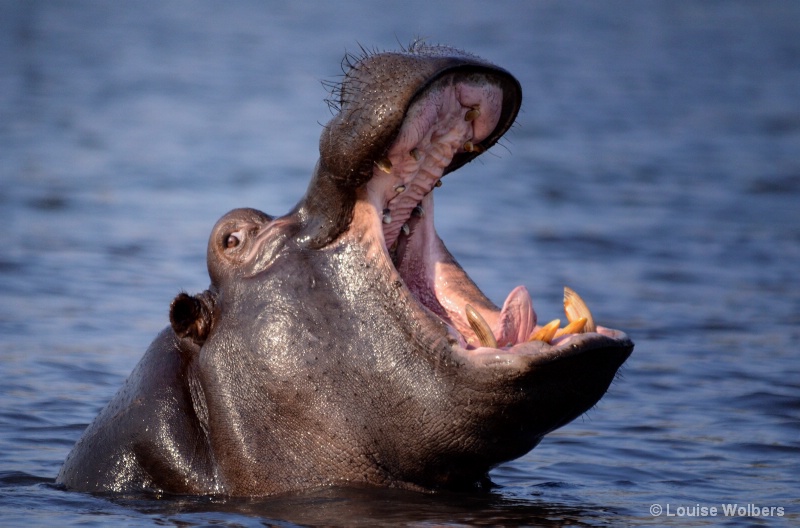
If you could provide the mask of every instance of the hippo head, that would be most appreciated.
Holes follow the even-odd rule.
[[[513,123],[521,102],[521,87],[509,73],[474,56],[453,49],[418,44],[397,53],[369,54],[346,62],[344,80],[336,90],[336,114],[322,131],[319,160],[304,199],[286,216],[273,217],[253,209],[236,209],[217,221],[208,245],[209,290],[197,296],[182,294],[173,302],[170,316],[194,384],[193,401],[217,463],[221,488],[234,495],[253,495],[346,482],[423,489],[470,487],[482,482],[491,468],[535,448],[543,436],[587,411],[602,397],[634,346],[624,333],[595,325],[587,308],[570,290],[565,300],[569,325],[539,325],[526,288],[515,288],[500,308],[487,299],[450,254],[434,229],[434,192],[441,178],[490,148]]]

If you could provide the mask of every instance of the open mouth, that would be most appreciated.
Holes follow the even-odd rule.
[[[371,204],[381,221],[385,248],[394,266],[415,299],[448,326],[464,355],[474,358],[507,360],[515,356],[561,357],[564,353],[608,346],[620,346],[629,340],[624,333],[597,325],[585,302],[571,289],[565,287],[565,321],[563,327],[560,318],[540,326],[526,287],[518,286],[508,296],[500,308],[486,298],[449,253],[435,232],[433,221],[433,190],[441,185],[441,180],[455,156],[462,153],[481,153],[485,148],[482,144],[494,131],[501,117],[503,98],[502,84],[489,74],[448,75],[431,84],[410,106],[397,137],[385,155],[374,162],[372,177],[366,186],[364,199]]]

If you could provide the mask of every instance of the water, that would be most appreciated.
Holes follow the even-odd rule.
[[[477,2],[320,3],[214,2],[46,2],[4,0],[0,5],[0,425],[0,518],[4,525],[207,525],[383,524],[446,525],[792,524],[800,521],[800,275],[800,4],[789,2],[537,2],[530,5]],[[395,48],[417,36],[465,48],[510,69],[522,82],[526,100],[517,125],[496,151],[447,178],[437,194],[437,225],[449,247],[489,296],[499,302],[518,283],[528,286],[541,319],[558,316],[562,285],[579,290],[602,324],[629,331],[637,348],[608,395],[587,415],[546,438],[536,450],[492,472],[497,489],[487,495],[425,495],[385,490],[333,489],[262,500],[103,498],[62,491],[52,484],[62,461],[85,426],[115,392],[167,318],[167,307],[175,292],[205,289],[205,242],[215,220],[232,207],[253,206],[272,214],[284,213],[301,197],[316,159],[319,126],[330,118],[320,81],[336,79],[344,50]],[[721,504],[783,507],[783,517],[724,517]],[[719,509],[716,517],[666,517],[698,506]],[[651,516],[652,504],[662,506],[662,516]]]

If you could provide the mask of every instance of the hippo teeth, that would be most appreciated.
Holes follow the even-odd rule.
[[[468,122],[471,122],[478,118],[481,114],[480,110],[479,105],[475,106],[465,113],[464,120]]]
[[[391,174],[392,170],[392,166],[393,166],[391,161],[387,156],[376,161],[375,164],[378,169],[387,174]]]
[[[555,334],[555,338],[563,336],[568,334],[583,333],[585,326],[587,322],[587,318],[583,317],[582,318],[572,321],[564,327],[559,329]]]
[[[465,307],[465,312],[467,320],[479,341],[481,346],[489,348],[497,348],[497,342],[490,327],[481,314],[470,305],[468,303]]]
[[[592,315],[583,299],[573,290],[568,287],[564,287],[564,300],[563,302],[566,315],[571,324],[585,317],[586,321],[583,327],[583,332],[596,332],[596,326]]]
[[[561,319],[555,319],[536,329],[536,315],[533,309],[530,296],[524,286],[519,286],[510,293],[504,304],[494,331],[482,314],[471,305],[466,303],[464,310],[467,322],[474,333],[481,347],[498,348],[498,340],[502,346],[510,346],[527,341],[541,341],[549,343],[563,336],[597,331],[592,315],[583,299],[572,288],[564,287],[564,308],[568,324],[561,328]]]
[[[529,341],[538,341],[549,342],[553,340],[559,328],[561,323],[560,319],[555,319],[540,328],[531,335]]]
[[[541,327],[530,335],[529,341],[539,341],[550,342],[557,338],[565,335],[592,332],[596,332],[596,326],[592,315],[583,299],[573,290],[568,287],[564,287],[564,308],[568,323],[565,327],[559,328],[561,323],[560,319],[556,319]]]

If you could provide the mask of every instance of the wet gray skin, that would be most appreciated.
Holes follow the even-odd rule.
[[[424,490],[469,488],[485,484],[490,468],[529,452],[548,433],[581,415],[599,400],[634,347],[624,333],[601,327],[550,339],[527,341],[540,328],[527,291],[518,286],[500,308],[488,300],[449,254],[433,227],[433,192],[439,179],[492,146],[514,121],[522,98],[519,84],[508,72],[464,52],[419,44],[401,52],[369,55],[347,64],[344,81],[338,89],[337,113],[322,131],[319,161],[305,196],[290,213],[277,219],[252,209],[233,210],[218,221],[211,234],[208,249],[209,290],[194,296],[180,294],[171,305],[171,325],[160,333],[119,392],[86,431],[65,462],[56,481],[71,489],[98,492],[155,492],[257,496],[330,485],[364,484]],[[497,344],[481,338],[465,315],[467,303],[480,314]]]

